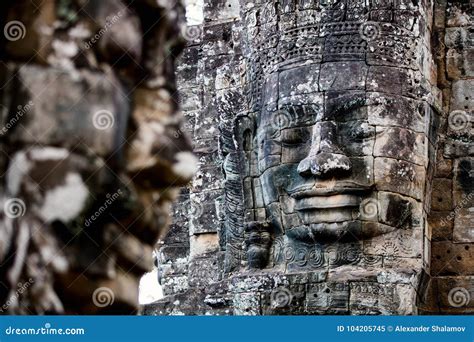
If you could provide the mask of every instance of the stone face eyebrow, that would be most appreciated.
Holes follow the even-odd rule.
[[[332,108],[325,108],[328,112],[325,117],[330,119],[339,117],[354,110],[358,109],[365,106],[370,105],[365,97],[358,96],[358,97],[353,98],[348,101],[338,101],[334,104]],[[331,100],[334,101],[336,100]]]

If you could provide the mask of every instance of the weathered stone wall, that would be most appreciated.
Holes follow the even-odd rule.
[[[243,1],[239,4],[207,1],[204,25],[195,29],[198,34],[178,66],[178,83],[188,124],[200,161],[200,169],[191,186],[182,191],[180,204],[175,207],[174,223],[159,252],[159,268],[166,298],[145,308],[146,314],[381,314],[471,313],[473,309],[472,256],[472,146],[472,37],[473,5],[467,1],[408,2],[404,1],[282,1]],[[375,173],[382,174],[374,187],[380,191],[376,206],[384,226],[402,228],[374,238],[363,238],[348,244],[342,242],[311,251],[315,244],[300,243],[284,249],[290,258],[283,264],[277,257],[277,240],[287,245],[290,220],[283,224],[283,236],[267,228],[274,223],[274,205],[265,205],[268,184],[259,184],[252,166],[253,137],[246,139],[245,132],[255,130],[252,115],[262,116],[262,98],[267,109],[286,101],[293,106],[298,103],[317,104],[317,88],[325,94],[340,90],[335,102],[351,101],[347,96],[358,91],[387,100],[385,108],[369,110],[369,125],[374,114],[380,143],[376,140],[373,154],[376,158]],[[295,66],[280,67],[298,56],[308,64],[307,71],[294,72]],[[276,146],[268,145],[255,154],[277,154]],[[293,121],[278,106],[277,121]],[[276,162],[269,159],[262,161],[273,166],[295,157],[290,154]],[[287,47],[272,49],[287,33]],[[388,155],[389,171],[376,160]],[[407,177],[406,171],[411,165],[421,170]],[[358,28],[365,20],[375,26],[364,29]],[[355,25],[348,38],[343,32],[349,25]],[[405,123],[398,125],[395,121],[405,116]],[[301,37],[293,27],[303,27]],[[360,80],[352,84],[356,74],[361,74]],[[350,12],[344,12],[344,6],[352,7]]]
[[[0,199],[3,210],[0,219],[0,309],[1,313],[30,314],[132,314],[138,310],[138,279],[153,266],[152,253],[155,241],[166,232],[170,204],[177,195],[177,187],[185,185],[193,175],[195,162],[188,139],[181,129],[181,119],[176,94],[174,62],[184,45],[184,9],[178,1],[60,0],[2,1],[0,8],[2,35],[0,39],[0,119],[2,130],[0,140]]]
[[[427,313],[470,314],[474,313],[474,282],[472,266],[473,259],[474,225],[474,195],[473,188],[474,180],[473,137],[474,91],[474,6],[472,2],[464,1],[436,1],[435,6],[435,18],[433,29],[438,69],[438,84],[443,93],[443,120],[440,144],[432,187],[431,210],[429,218],[428,238],[431,242],[431,260],[429,290],[424,299],[424,308]]]

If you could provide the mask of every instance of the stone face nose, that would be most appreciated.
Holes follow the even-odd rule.
[[[351,171],[351,163],[349,159],[338,145],[338,136],[337,123],[329,121],[327,122],[319,122],[313,127],[312,142],[309,154],[299,164],[297,170],[302,176],[311,176],[311,175],[320,177],[337,176],[342,174],[346,174]]]
[[[346,155],[342,154],[330,153],[326,152],[322,152],[312,157],[308,156],[299,163],[297,171],[303,176],[308,176],[312,175],[322,177],[335,176],[348,173],[351,169],[351,164],[349,159]]]

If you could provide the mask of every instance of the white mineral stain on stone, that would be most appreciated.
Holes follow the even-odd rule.
[[[31,153],[32,159],[35,160],[41,161],[48,160],[59,160],[66,159],[69,155],[68,151],[65,149],[55,148],[45,147],[47,148],[36,149],[32,150]]]
[[[45,148],[40,148],[29,150],[30,154],[28,158],[25,152],[20,152],[15,155],[7,171],[7,189],[11,195],[17,195],[20,190],[20,187],[25,175],[30,171],[35,161],[56,160],[61,160],[66,159],[69,155],[68,151],[64,149],[47,147]]]
[[[28,173],[31,167],[31,163],[27,159],[25,153],[18,153],[13,159],[9,168],[7,172],[7,189],[11,195],[16,196],[20,189],[21,183],[24,177],[24,175]]]
[[[191,178],[196,172],[198,167],[197,162],[197,158],[190,152],[178,152],[175,157],[177,162],[173,164],[172,169],[174,173],[184,178]]]
[[[63,222],[68,222],[77,217],[83,209],[89,193],[80,176],[75,173],[69,173],[66,177],[65,184],[54,188],[47,192],[43,205],[39,211],[39,215],[47,222],[51,222],[55,220],[59,220]]]

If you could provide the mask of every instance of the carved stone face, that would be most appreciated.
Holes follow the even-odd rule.
[[[425,192],[429,184],[435,149],[438,115],[434,110],[435,95],[429,81],[434,78],[429,68],[430,52],[422,45],[426,28],[416,17],[416,11],[400,11],[395,4],[374,3],[369,5],[359,1],[337,1],[320,7],[318,11],[304,9],[296,15],[291,7],[280,7],[280,21],[276,27],[273,21],[275,9],[267,5],[247,14],[246,55],[250,77],[251,109],[256,121],[252,147],[249,155],[253,210],[250,221],[269,222],[272,228],[273,264],[302,267],[354,264],[367,265],[367,259],[375,258],[379,267],[383,257],[413,258],[420,262],[423,250]],[[248,177],[244,179],[245,191],[249,192]],[[384,42],[395,40],[396,44],[388,45]]]
[[[297,66],[279,73],[279,88],[269,81],[265,86],[264,93],[281,92],[272,95],[279,98],[278,107],[273,110],[262,109],[257,131],[258,157],[258,166],[263,193],[263,200],[272,222],[283,232],[292,238],[309,242],[320,242],[363,239],[379,235],[396,229],[413,225],[412,218],[420,217],[421,211],[413,216],[417,201],[422,200],[428,157],[425,117],[430,115],[429,108],[419,101],[399,96],[364,90],[367,77],[375,82],[367,87],[376,88],[377,82],[363,62],[338,62]],[[335,77],[331,85],[324,79],[330,75]],[[312,85],[308,79],[316,80]]]

